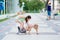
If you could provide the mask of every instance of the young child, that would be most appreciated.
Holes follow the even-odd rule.
[[[47,9],[48,14],[47,12],[48,16],[48,20],[52,19],[51,18],[51,2],[49,0],[48,4]]]
[[[19,21],[16,22],[19,23],[18,30],[18,34],[21,33],[26,33],[26,31],[29,31],[29,35],[31,30],[33,27],[36,31],[37,34],[38,32],[38,25],[37,24],[31,25],[29,22],[31,18],[31,16],[29,15],[26,17],[25,18],[23,22]]]
[[[20,21],[18,20],[15,22],[19,23],[18,29],[18,33],[16,34],[22,33],[26,33],[27,29],[27,24],[26,24],[31,18],[31,16],[26,16],[28,17],[24,18],[25,19],[21,21],[20,19]]]
[[[36,24],[30,24],[30,22],[29,22],[31,18],[31,16],[29,14],[26,18],[24,15],[20,15],[20,13],[18,13],[18,16],[16,21],[18,24],[18,34],[21,33],[26,33],[26,31],[29,31],[29,35],[31,30],[33,27],[36,31],[37,34],[38,32],[38,25]]]
[[[38,35],[38,25],[36,24],[30,23],[32,22],[31,17],[32,16],[27,16],[25,19],[25,24],[28,24],[24,26],[26,27],[26,31],[28,31],[30,35],[31,28],[32,29],[33,27]]]

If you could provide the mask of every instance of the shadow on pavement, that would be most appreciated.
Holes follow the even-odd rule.
[[[12,33],[8,33],[9,36],[9,34],[12,35],[59,35],[56,33],[52,33],[44,32],[36,34],[35,32],[34,32],[30,34],[26,33],[22,33],[18,34],[14,32],[10,32]]]

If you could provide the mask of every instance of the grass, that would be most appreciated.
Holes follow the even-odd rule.
[[[15,15],[11,17],[16,17],[18,15]]]
[[[0,22],[2,22],[8,19],[9,18],[3,18],[5,19],[0,19]]]
[[[5,19],[0,19],[0,23],[1,22],[8,20],[10,18],[3,18]],[[18,15],[15,15],[11,17],[16,17]]]
[[[60,15],[60,11],[58,14]]]

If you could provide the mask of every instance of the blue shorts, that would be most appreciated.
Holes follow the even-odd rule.
[[[51,16],[51,11],[48,11],[48,16]]]

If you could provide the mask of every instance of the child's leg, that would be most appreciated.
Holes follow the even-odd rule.
[[[17,34],[21,33],[20,32],[20,27],[18,25],[18,33]]]
[[[19,23],[21,28],[23,28],[24,23],[18,20],[15,21],[18,23]]]
[[[51,11],[48,11],[48,20],[52,19],[51,18]]]
[[[29,28],[29,33],[30,35],[31,28]]]
[[[20,27],[18,27],[18,31],[20,32]]]
[[[48,18],[50,21],[51,17],[51,16],[49,16]]]
[[[35,23],[34,28],[36,31],[37,34],[38,32],[38,25],[36,24]]]
[[[31,28],[32,27],[27,27],[27,31],[30,31],[28,32],[30,35]]]
[[[24,28],[22,28],[20,32],[22,33],[26,33],[26,29]]]
[[[23,27],[21,30],[19,26],[18,29],[18,33],[16,34],[22,33],[26,33],[26,31]]]

